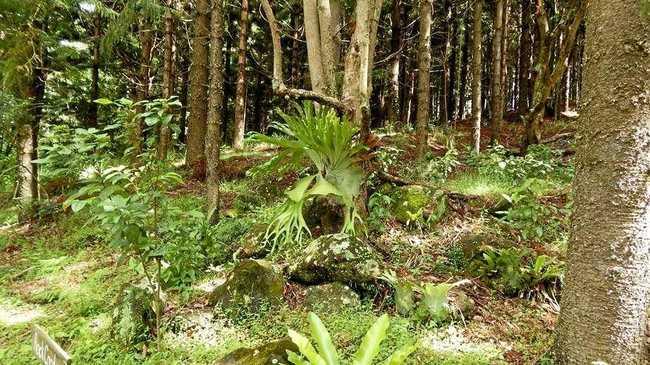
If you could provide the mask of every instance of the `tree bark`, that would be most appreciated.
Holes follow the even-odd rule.
[[[98,123],[98,104],[94,102],[99,98],[99,80],[100,58],[100,49],[101,43],[100,39],[101,35],[101,18],[99,14],[95,14],[93,18],[93,51],[91,69],[91,82],[88,119],[86,123],[87,127],[97,127]]]
[[[175,59],[176,53],[175,44],[174,19],[172,13],[172,2],[168,0],[164,20],[165,25],[164,44],[164,51],[162,97],[166,99],[171,98],[174,93],[175,67]],[[165,160],[171,143],[171,129],[169,125],[165,124],[160,126],[159,135],[159,144],[156,157],[160,160]],[[171,109],[166,111],[170,113]]]
[[[472,44],[472,117],[474,129],[473,134],[473,148],[476,153],[480,153],[481,120],[482,112],[482,71],[482,28],[483,0],[475,0],[473,9]]]
[[[449,28],[451,7],[450,4],[450,0],[444,0],[443,3],[442,8],[444,12],[444,19],[442,23],[442,28],[440,33],[442,33],[443,41],[441,52],[441,62],[442,68],[440,92],[438,96],[439,104],[439,122],[441,126],[445,127],[448,125],[449,117],[448,96],[449,90],[449,66],[448,62],[449,58],[450,42]]]
[[[563,291],[555,354],[558,364],[650,364],[650,329],[648,325],[648,312],[650,308],[650,186],[647,181],[650,174],[650,102],[650,56],[646,43],[650,36],[650,23],[642,15],[640,1],[622,0],[613,7],[609,0],[591,0],[588,16],[585,74],[585,103],[579,119],[579,134],[576,159],[575,204],[568,254],[568,270]]]
[[[207,108],[208,60],[208,45],[210,33],[209,22],[209,0],[196,0],[196,12],[194,26],[194,33],[192,41],[192,62],[190,70],[190,101],[189,105],[190,113],[188,125],[186,159],[186,163],[193,171],[194,178],[202,178],[205,174],[205,143],[207,112]]]
[[[398,122],[400,113],[400,102],[399,98],[400,92],[400,66],[402,55],[402,51],[403,43],[401,18],[402,4],[402,0],[394,0],[390,17],[391,21],[391,52],[392,60],[388,63],[390,82],[388,86],[387,98],[386,102],[387,106],[387,117],[390,122]]]
[[[224,32],[223,9],[223,0],[212,0],[210,42],[210,77],[208,107],[208,117],[205,144],[205,153],[207,162],[206,171],[206,179],[208,211],[208,220],[210,224],[216,224],[219,218],[219,202],[220,198],[219,189],[220,180],[219,173],[220,161],[221,127],[223,116],[223,86],[224,82],[223,65],[223,38]]]
[[[422,158],[424,154],[427,143],[428,134],[427,129],[430,118],[430,105],[431,103],[430,90],[431,36],[432,12],[433,0],[420,0],[420,18],[418,54],[418,101],[416,125],[416,154],[417,158]]]
[[[531,21],[531,16],[532,0],[521,0],[521,30],[519,62],[519,84],[518,107],[518,111],[520,115],[525,115],[529,108],[530,83],[531,51],[532,44]]]
[[[463,41],[463,45],[461,49],[460,76],[458,96],[459,100],[458,105],[458,115],[461,120],[465,118],[467,91],[466,93],[469,68],[470,68],[469,61],[470,42],[469,17],[467,14],[464,19],[464,28],[462,33]],[[469,14],[469,9],[466,13]]]
[[[455,7],[450,3],[449,31],[448,32],[449,37],[448,46],[449,46],[448,53],[449,83],[447,95],[447,103],[449,120],[453,122],[457,119],[457,84],[458,86],[457,77],[457,69],[458,67],[457,62],[459,43],[459,35],[457,31],[457,12]]]
[[[491,117],[490,121],[491,139],[494,142],[498,142],[500,133],[501,125],[503,117],[503,90],[501,85],[502,79],[502,65],[503,27],[505,0],[496,0],[494,22],[494,36],[492,40],[492,64],[491,87]]]
[[[233,147],[236,149],[242,149],[246,123],[246,101],[247,97],[246,82],[246,58],[248,38],[249,8],[248,0],[242,0],[241,10],[239,42],[238,57],[238,74],[236,87],[234,120],[233,133]]]
[[[137,88],[136,101],[144,101],[149,98],[151,83],[151,68],[152,50],[154,41],[153,36],[153,31],[149,22],[141,19],[139,33],[141,50],[140,59],[140,65]],[[134,118],[134,122],[132,134],[133,158],[135,159],[143,152],[144,128],[144,124],[142,118]],[[136,109],[138,114],[144,112],[144,106],[140,104]]]

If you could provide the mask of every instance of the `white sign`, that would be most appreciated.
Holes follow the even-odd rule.
[[[70,356],[55,342],[48,335],[42,328],[36,325],[33,325],[32,330],[32,346],[34,354],[44,365],[68,365],[72,363]]]

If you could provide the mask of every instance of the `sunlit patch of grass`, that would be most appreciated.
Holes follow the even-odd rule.
[[[513,183],[499,178],[479,174],[475,172],[466,173],[460,174],[446,181],[442,186],[449,191],[465,195],[471,195],[485,197],[499,197],[503,194],[507,194],[513,187]]]

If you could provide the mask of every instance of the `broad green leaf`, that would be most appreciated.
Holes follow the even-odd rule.
[[[305,194],[309,186],[315,177],[315,175],[311,175],[304,178],[297,182],[293,189],[289,190],[286,194],[292,201],[296,202],[301,201],[305,198]]]
[[[71,202],[70,206],[74,213],[78,212],[84,208],[87,205],[88,201],[86,200],[75,200]]]
[[[403,346],[398,349],[388,358],[384,361],[383,365],[402,365],[411,353],[412,354],[418,347],[418,342],[412,342],[414,343],[409,343]]]
[[[308,320],[310,324],[311,333],[315,340],[320,353],[326,362],[327,365],[339,365],[338,355],[329,333],[318,316],[311,311],[308,315]]]
[[[335,186],[325,179],[319,176],[316,181],[314,185],[309,191],[307,195],[328,195],[330,194],[340,196],[342,195],[341,191]]]
[[[289,336],[294,343],[298,348],[303,356],[313,365],[327,365],[324,359],[318,354],[313,346],[307,338],[301,334],[290,329],[288,331]]]
[[[379,318],[377,320],[368,331],[364,337],[360,346],[354,356],[353,365],[371,365],[372,360],[376,357],[380,350],[380,344],[386,336],[386,332],[389,326],[390,322],[388,315],[384,314]]]
[[[290,362],[295,365],[310,365],[309,363],[302,358],[297,354],[296,353],[289,350],[287,350],[288,358],[289,362]]]
[[[113,101],[109,99],[105,98],[100,98],[93,101],[96,103],[102,105],[108,105],[113,104]]]

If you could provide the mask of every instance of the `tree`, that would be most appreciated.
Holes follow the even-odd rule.
[[[482,24],[483,0],[475,0],[473,8],[473,22],[472,29],[473,33],[472,40],[472,117],[474,129],[473,136],[473,148],[476,153],[480,153],[481,122],[482,108],[482,98],[481,100],[482,89],[481,82],[482,74],[481,70],[482,66]]]
[[[224,82],[223,69],[223,37],[224,31],[223,8],[223,0],[212,0],[210,39],[210,81],[209,88],[210,92],[208,102],[208,118],[205,142],[205,154],[207,161],[206,177],[208,208],[208,220],[212,225],[218,221],[219,213],[219,177],[220,155],[221,129],[223,114],[223,99],[224,91],[223,86]]]
[[[492,134],[491,141],[498,141],[503,117],[503,102],[502,75],[503,67],[502,62],[504,26],[504,20],[505,0],[496,0],[495,7],[495,12],[493,24],[494,26],[494,35],[492,39],[492,61],[491,84],[491,103],[490,107],[491,113],[490,126]]]
[[[190,100],[189,107],[190,113],[188,123],[186,158],[186,163],[193,171],[194,176],[201,177],[204,175],[206,159],[205,154],[205,145],[206,125],[208,109],[206,101],[208,96],[207,91],[207,87],[209,74],[208,67],[208,44],[210,36],[210,19],[209,0],[197,0],[195,12],[194,33],[192,40],[192,48],[190,74]]]
[[[355,13],[356,25],[345,56],[342,88],[334,91],[334,79],[332,75],[336,74],[336,69],[332,72],[329,68],[339,64],[328,60],[335,59],[337,54],[332,37],[338,33],[331,30],[336,18],[333,3],[323,0],[314,13],[315,4],[310,0],[304,1],[305,28],[308,51],[309,67],[312,90],[287,87],[284,82],[282,48],[279,25],[268,0],[262,0],[262,7],[270,26],[273,45],[273,89],[276,94],[300,99],[311,100],[338,110],[347,115],[362,127],[362,134],[367,135],[369,131],[369,100],[372,80],[371,76],[378,24],[381,8],[381,0],[357,0]]]
[[[402,13],[402,0],[394,0],[392,10],[390,15],[391,25],[391,55],[392,59],[389,63],[389,74],[390,80],[387,95],[387,119],[392,122],[398,121],[400,112],[400,102],[399,98],[400,92],[400,71],[403,43],[402,26],[401,21]]]
[[[233,136],[233,147],[240,150],[243,146],[243,141],[245,132],[246,118],[246,55],[248,43],[248,6],[248,0],[242,0],[241,9],[238,60],[238,72],[236,88],[234,121]]]
[[[519,114],[524,114],[528,111],[530,99],[530,76],[531,54],[532,40],[531,25],[531,14],[532,0],[521,0],[521,35],[520,42],[519,65],[519,82],[518,108]]]
[[[650,348],[648,344],[648,310],[650,306],[650,214],[648,177],[650,173],[650,106],[648,93],[650,82],[650,55],[644,45],[650,37],[650,22],[641,16],[641,3],[634,0],[622,0],[613,7],[610,1],[592,0],[589,6],[584,87],[588,105],[581,110],[576,160],[575,204],[568,254],[568,270],[563,291],[555,355],[559,364],[646,364],[650,363]]]
[[[419,159],[423,156],[427,141],[428,134],[427,129],[430,117],[430,106],[431,102],[430,91],[430,85],[431,41],[432,8],[433,4],[431,0],[420,0],[420,29],[418,53],[418,102],[416,122],[416,155]]]
[[[174,6],[173,0],[167,0],[167,6],[165,11],[164,20],[165,27],[164,30],[164,49],[162,97],[168,99],[174,94],[176,54],[174,23],[174,18],[172,14],[172,10]],[[160,126],[159,135],[159,144],[157,154],[158,160],[165,160],[171,141],[171,129],[167,122]]]

